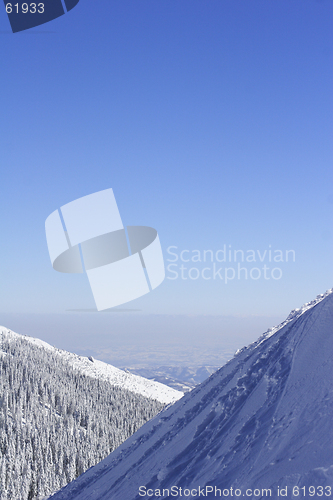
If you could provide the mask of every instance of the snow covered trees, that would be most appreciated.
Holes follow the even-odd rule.
[[[30,500],[50,494],[74,479],[84,471],[104,458],[147,421],[163,408],[162,404],[118,387],[111,386],[108,382],[89,377],[75,370],[65,359],[53,352],[32,344],[23,338],[2,334],[2,344],[0,348],[0,500]]]

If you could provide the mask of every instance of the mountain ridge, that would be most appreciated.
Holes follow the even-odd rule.
[[[333,294],[330,290],[301,308],[293,311],[281,325],[269,330],[256,341],[238,352],[234,358],[171,407],[165,409],[140,429],[109,456],[72,483],[52,496],[52,500],[121,500],[139,500],[139,486],[160,493],[175,486],[189,489],[212,485],[219,488],[270,488],[276,498],[278,487],[333,486],[332,414],[332,374]],[[168,498],[159,493],[156,497]],[[260,498],[255,495],[247,498]]]
[[[52,346],[46,342],[37,338],[18,334],[0,325],[0,354],[1,352],[2,339],[11,338],[23,338],[35,346],[48,350],[60,356],[70,364],[75,369],[88,376],[110,382],[114,386],[126,389],[136,394],[139,394],[164,404],[168,404],[176,401],[182,397],[183,393],[158,382],[146,379],[144,377],[126,372],[109,364],[91,357],[84,357]]]

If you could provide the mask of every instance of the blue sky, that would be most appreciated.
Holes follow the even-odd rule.
[[[295,249],[296,261],[278,264],[283,274],[280,280],[233,280],[226,284],[218,280],[168,280],[152,293],[124,306],[142,311],[137,315],[160,315],[164,325],[168,317],[207,315],[268,317],[285,317],[290,310],[332,287],[332,217],[333,199],[332,176],[332,3],[328,1],[292,0],[267,1],[227,0],[142,0],[115,2],[81,0],[73,10],[61,18],[27,32],[12,34],[5,11],[0,16],[1,114],[0,118],[1,184],[0,311],[11,329],[19,325],[18,315],[30,313],[40,315],[39,327],[25,315],[26,328],[42,338],[43,331],[54,332],[52,313],[63,314],[72,320],[63,319],[62,331],[70,330],[74,316],[66,310],[95,307],[86,276],[56,274],[50,264],[43,225],[48,215],[64,203],[112,186],[124,224],[152,226],[158,230],[166,260],[169,245],[181,250],[220,250],[225,243],[235,249]],[[147,331],[158,328],[147,319]],[[103,331],[108,332],[108,323],[103,320]]]

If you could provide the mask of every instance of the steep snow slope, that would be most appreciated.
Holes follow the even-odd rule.
[[[91,357],[87,358],[62,350],[58,349],[39,339],[27,336],[22,336],[7,329],[0,326],[0,353],[2,339],[6,339],[22,337],[31,343],[39,347],[57,354],[71,366],[75,369],[88,376],[107,381],[114,386],[126,389],[132,392],[158,401],[164,404],[173,403],[182,397],[183,393],[158,382],[152,381],[136,375],[128,373],[104,362],[95,359]]]
[[[298,497],[311,498],[309,487],[328,487],[333,485],[333,429],[332,422],[333,380],[333,295],[331,290],[324,295],[291,314],[283,324],[269,331],[248,347],[242,350],[221,369],[171,407],[166,409],[145,425],[103,461],[53,496],[51,500],[132,500],[142,498],[145,490],[138,491],[140,486],[150,488],[154,498],[169,498],[161,492],[173,486],[197,490],[186,498],[195,498],[200,487],[211,486],[223,489],[237,488],[245,498],[265,498],[260,489],[271,488],[271,498],[278,498],[278,488],[288,488],[287,497],[294,498],[291,493],[294,486],[304,487],[305,494]],[[215,498],[214,492],[209,493],[201,496]],[[328,496],[329,488],[324,491],[324,496]]]

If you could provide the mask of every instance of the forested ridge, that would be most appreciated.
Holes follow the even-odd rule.
[[[56,349],[50,350],[34,345],[20,336],[11,337],[11,332],[0,332],[0,500],[30,500],[44,497],[57,490],[103,459],[148,420],[158,413],[165,406],[158,402],[118,387],[113,387],[109,382],[87,376],[71,367],[59,354]]]

